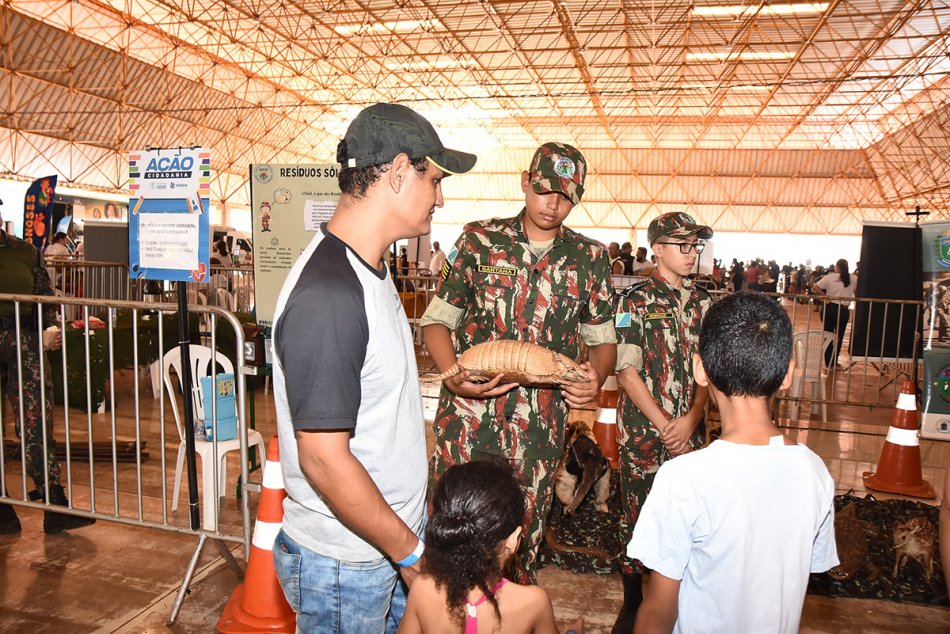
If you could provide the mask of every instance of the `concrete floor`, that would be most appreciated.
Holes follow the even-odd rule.
[[[177,622],[171,628],[165,623],[197,541],[196,536],[105,521],[61,535],[43,535],[41,510],[17,508],[24,527],[20,536],[0,537],[0,632],[211,632],[238,579],[211,544],[207,544]],[[891,411],[829,406],[829,423],[803,421],[794,426],[784,423],[790,436],[812,448],[824,458],[836,481],[838,492],[854,489],[858,495],[864,494],[861,473],[877,463]],[[806,599],[801,632],[912,632],[924,634],[950,631],[950,609],[870,600],[838,599],[810,596]],[[582,613],[589,633],[608,632],[622,596],[618,576],[578,575],[548,566],[538,577],[553,599],[558,623],[564,627]],[[168,511],[177,440],[172,422],[165,421],[168,445],[164,456],[170,470],[162,475],[157,401],[149,399],[142,380],[142,435],[149,440],[149,458],[142,463],[142,517],[162,517],[163,505],[171,523],[186,526],[184,506],[175,513]],[[123,517],[137,517],[135,464],[117,465],[119,511],[114,510],[112,463],[98,463],[94,469],[97,509]],[[950,460],[950,443],[922,440],[921,449],[924,475],[941,493],[945,470]],[[117,375],[117,434],[134,437],[132,389],[133,374],[127,370]],[[273,400],[256,390],[256,425],[266,438],[274,431]],[[90,487],[88,465],[73,462],[74,502],[88,508]],[[237,535],[240,519],[232,491],[222,504],[223,532]],[[20,495],[18,460],[6,464],[11,495]],[[96,439],[104,438],[112,422],[107,414],[92,419]],[[72,411],[73,425],[87,427],[85,413]],[[228,482],[233,483],[235,470],[233,460]],[[240,559],[241,547],[230,545]]]

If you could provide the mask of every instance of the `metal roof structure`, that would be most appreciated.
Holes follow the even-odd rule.
[[[511,213],[520,196],[517,177],[540,142],[559,140],[579,146],[590,162],[587,191],[570,224],[577,227],[644,227],[657,212],[686,209],[718,230],[858,234],[862,220],[899,220],[916,205],[947,218],[950,199],[950,0],[830,0],[821,2],[632,0],[2,0],[0,12],[0,176],[25,179],[57,172],[66,184],[121,192],[127,184],[126,152],[152,146],[207,145],[213,149],[213,202],[238,207],[248,205],[248,163],[332,163],[337,142],[354,113],[371,102],[394,101],[416,108],[431,119],[447,144],[475,150],[480,160],[474,173],[447,183],[446,223]]]

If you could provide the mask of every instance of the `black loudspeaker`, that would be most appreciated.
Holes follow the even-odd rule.
[[[856,293],[857,298],[892,300],[886,303],[857,301],[853,318],[851,338],[851,356],[858,357],[891,359],[904,358],[920,358],[920,339],[918,335],[922,326],[922,316],[918,305],[891,303],[896,300],[920,301],[922,297],[920,230],[912,224],[896,223],[865,223],[863,228],[860,265]]]

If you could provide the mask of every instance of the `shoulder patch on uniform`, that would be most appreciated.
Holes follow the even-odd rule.
[[[633,282],[625,288],[621,290],[618,294],[625,297],[629,297],[636,291],[642,287],[646,284],[646,279],[641,281]]]
[[[439,273],[440,282],[448,278],[453,264],[458,255],[458,247],[454,245],[446,258]]]
[[[629,312],[617,312],[615,315],[615,327],[620,328],[624,328],[632,326],[632,314]]]

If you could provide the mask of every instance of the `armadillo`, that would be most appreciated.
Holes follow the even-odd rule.
[[[587,374],[577,363],[565,356],[554,351],[529,342],[510,340],[496,340],[474,346],[463,352],[459,357],[456,364],[433,380],[440,381],[453,376],[465,370],[470,372],[469,380],[476,382],[489,381],[499,374],[504,374],[500,383],[517,383],[525,386],[538,387],[548,387],[570,381],[585,382],[589,380]]]

